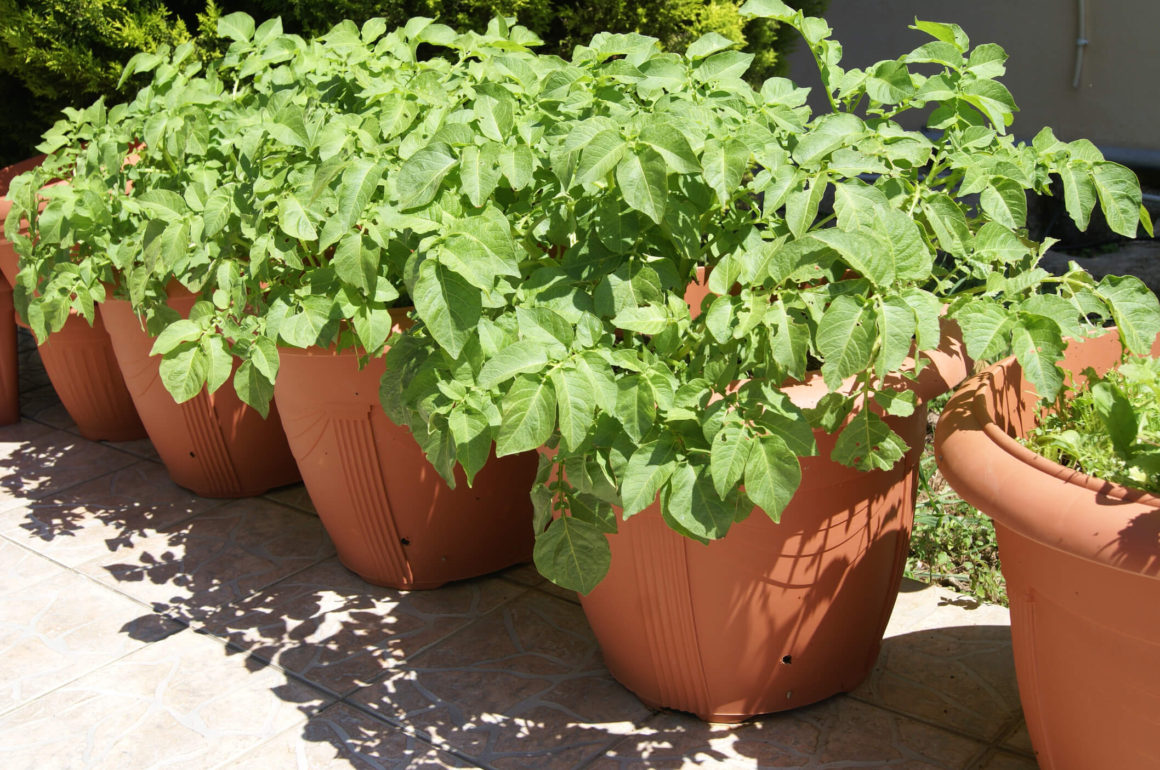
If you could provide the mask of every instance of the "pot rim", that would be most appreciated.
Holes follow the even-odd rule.
[[[995,421],[995,402],[1000,389],[1010,397],[1017,381],[1024,389],[1017,397],[1035,392],[1024,380],[1013,355],[968,379],[954,395],[941,416],[935,434],[935,457],[945,478],[964,499],[1006,527],[1045,546],[1119,569],[1160,579],[1160,547],[1152,530],[1160,530],[1160,496],[1107,481],[1055,463],[1022,445]],[[1118,333],[1107,335],[1069,342],[1069,349],[1109,338],[1118,343]]]

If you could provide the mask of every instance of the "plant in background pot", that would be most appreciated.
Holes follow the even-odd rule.
[[[130,62],[125,73],[153,71],[153,82],[128,108],[128,114],[155,115],[138,125],[144,144],[124,171],[133,186],[118,202],[133,225],[108,253],[111,268],[156,337],[151,351],[161,356],[160,378],[179,401],[225,384],[236,356],[233,389],[241,399],[263,412],[276,396],[282,422],[312,498],[346,565],[372,582],[404,588],[431,587],[531,558],[531,502],[509,489],[530,487],[537,466],[534,453],[497,461],[469,487],[449,488],[432,469],[407,431],[389,423],[377,402],[383,352],[392,329],[407,322],[403,278],[413,254],[442,244],[464,264],[499,260],[507,273],[518,273],[518,260],[502,207],[522,207],[532,160],[525,139],[505,137],[516,111],[529,109],[507,90],[538,60],[526,49],[531,33],[497,20],[486,34],[461,35],[423,18],[389,34],[381,20],[339,26],[314,42],[283,34],[277,19],[256,27],[250,16],[234,14],[221,19],[220,32],[233,41],[222,60],[202,71],[181,48],[170,57],[143,55]],[[180,319],[163,300],[165,284],[174,280],[203,297]],[[41,272],[74,288],[71,265],[59,259]],[[133,149],[131,118],[115,134],[119,149]],[[418,47],[447,49],[449,58],[419,59]],[[448,161],[463,157],[465,166],[452,175]],[[427,204],[442,199],[437,217]]]
[[[66,311],[55,325],[51,340],[43,334],[38,337],[39,354],[46,372],[63,405],[82,435],[92,440],[131,440],[145,438],[145,433],[116,361],[109,338],[98,318]],[[39,156],[0,170],[0,218],[7,236],[0,234],[0,283],[6,289],[0,315],[26,326],[13,312],[16,308],[13,288],[17,285],[18,258],[17,248],[28,246],[26,208],[13,205],[8,189],[15,178],[40,166],[45,157]],[[7,420],[19,420],[15,341],[15,328],[4,331],[4,345],[11,343],[11,353],[5,352],[5,361],[11,361],[11,367],[5,366],[3,377]],[[82,131],[91,130],[92,110],[69,113],[69,117]],[[37,208],[40,202],[26,197],[28,208]],[[63,170],[61,176],[47,177],[46,182],[69,177]],[[56,184],[55,188],[62,189],[68,186]]]
[[[1046,246],[1026,239],[1026,191],[1043,192],[1060,175],[1073,217],[1084,224],[1097,199],[1116,231],[1134,234],[1141,212],[1139,186],[1130,171],[1103,160],[1089,142],[1059,143],[1045,129],[1029,147],[1005,134],[1015,104],[999,81],[1006,55],[995,44],[974,47],[955,25],[918,22],[932,40],[906,56],[862,70],[844,69],[827,25],[772,0],[753,0],[742,11],[789,24],[802,34],[819,64],[829,109],[811,116],[803,89],[776,77],[754,90],[741,79],[751,58],[720,37],[706,35],[678,56],[639,36],[597,35],[544,89],[535,205],[512,223],[524,251],[518,280],[479,284],[440,254],[422,254],[408,278],[418,303],[417,322],[391,345],[382,396],[391,416],[431,435],[425,446],[440,472],[482,466],[494,441],[498,456],[542,448],[536,487],[536,564],[553,582],[578,591],[613,675],[645,700],[725,722],[809,703],[858,685],[875,659],[904,565],[928,397],[955,385],[967,371],[956,323],[969,356],[986,360],[1012,351],[1051,393],[1063,333],[1088,314],[1127,319],[1148,292],[1136,281],[1112,278],[1095,285],[1083,272],[1053,279],[1035,265]],[[930,108],[930,134],[903,130],[894,119],[905,110]],[[707,273],[707,292],[689,287]],[[691,309],[685,295],[705,297]]]
[[[1076,332],[1059,364],[1076,389],[1061,389],[1054,398],[1040,399],[1041,387],[1015,359],[1006,360],[968,380],[944,410],[935,435],[936,456],[944,476],[963,498],[993,518],[1011,607],[1013,648],[1021,700],[1036,757],[1043,768],[1155,767],[1160,760],[1155,714],[1160,692],[1160,674],[1155,663],[1160,652],[1160,615],[1153,610],[1160,601],[1160,504],[1155,426],[1160,419],[1156,356],[1160,354],[1160,304],[1152,296],[1121,319],[1119,330],[1086,339]],[[1127,351],[1154,356],[1142,362],[1127,356]]]

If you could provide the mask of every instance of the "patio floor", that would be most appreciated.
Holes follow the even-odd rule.
[[[732,727],[707,725],[684,713],[650,710],[609,677],[575,596],[555,589],[527,566],[425,593],[373,588],[341,567],[301,485],[231,502],[196,497],[171,483],[147,441],[105,445],[82,439],[54,395],[29,340],[22,334],[22,423],[0,428],[0,768],[148,768],[440,767],[549,768],[796,767],[1035,768],[1016,692],[1007,611],[911,581],[903,585],[878,665],[860,689],[817,705]]]

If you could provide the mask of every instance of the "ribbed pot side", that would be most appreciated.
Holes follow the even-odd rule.
[[[530,560],[533,546],[532,511],[529,493],[538,465],[534,452],[496,459],[493,455],[469,487],[458,467],[455,489],[450,489],[429,463],[408,429],[395,425],[381,409],[378,386],[385,370],[385,358],[376,358],[360,371],[354,350],[338,352],[316,348],[304,350],[283,347],[275,394],[285,430],[314,506],[336,546],[339,560],[369,583],[403,589],[434,588],[451,581],[477,576]]]
[[[211,394],[204,389],[192,399],[177,405],[160,378],[160,356],[149,356],[153,341],[126,300],[110,299],[100,305],[126,384],[148,433],[173,482],[204,497],[233,498],[257,495],[274,488],[299,481],[299,475],[278,417],[276,404],[272,404],[267,419],[239,399],[229,382]],[[182,291],[171,295],[169,305],[187,318],[197,297]]]
[[[1037,395],[1014,360],[1007,360],[968,380],[945,409],[936,432],[935,447],[940,469],[957,493],[994,519],[1011,608],[1011,634],[1021,701],[1037,759],[1043,768],[1160,768],[1160,498],[1082,474],[1049,461],[1017,443],[1037,421]],[[1114,331],[1099,338],[1070,343],[1062,366],[1075,374],[1090,366],[1102,373],[1118,361],[1122,347]],[[1160,355],[1160,339],[1151,353]]]
[[[912,449],[889,471],[858,472],[828,459],[836,438],[817,431],[819,456],[802,458],[802,483],[777,525],[758,508],[721,539],[704,545],[678,535],[664,524],[656,504],[619,525],[618,534],[608,536],[613,555],[608,576],[581,601],[611,674],[648,704],[688,711],[710,722],[736,722],[755,715],[800,707],[858,687],[874,665],[901,580],[913,519],[918,466],[926,435],[926,400],[962,381],[967,367],[958,338],[947,324],[947,344],[914,386],[921,405],[911,417],[888,420]],[[827,390],[816,376],[807,383],[787,389],[799,406],[813,405]]]

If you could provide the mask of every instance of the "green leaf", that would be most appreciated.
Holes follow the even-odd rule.
[[[923,239],[920,229],[913,219],[897,209],[884,207],[877,210],[873,228],[877,237],[878,247],[883,253],[886,261],[892,265],[891,273],[900,281],[915,281],[924,282],[930,277],[933,266],[933,256]],[[894,280],[893,276],[888,282]]]
[[[534,164],[534,157],[530,148],[522,144],[512,147],[505,147],[499,157],[499,164],[503,174],[507,179],[513,190],[521,190],[531,184],[533,176]]]
[[[1017,236],[1004,226],[996,222],[986,222],[976,235],[975,248],[979,257],[993,261],[997,260],[1006,264],[1011,264],[1018,261],[1028,254],[1029,249]]]
[[[1058,325],[1049,319],[1039,316],[1024,316],[1017,321],[1012,330],[1012,348],[1025,376],[1035,387],[1041,398],[1054,399],[1063,385],[1064,373],[1055,363],[1061,358],[1065,345]]]
[[[782,21],[790,21],[794,16],[796,12],[780,0],[748,0],[738,9],[738,13],[744,17],[770,18]]]
[[[405,161],[393,176],[395,183],[400,205],[404,209],[413,208],[426,205],[434,199],[445,176],[455,167],[457,160],[450,147],[441,143],[435,143],[420,150]]]
[[[639,137],[641,142],[648,145],[663,157],[669,168],[676,173],[696,173],[702,170],[696,155],[684,134],[669,123],[654,122],[648,124],[642,131]]]
[[[738,189],[746,169],[750,154],[749,149],[739,140],[731,138],[723,142],[711,137],[706,141],[702,155],[701,162],[705,181],[716,191],[720,205],[727,206],[733,195]]]
[[[463,467],[469,486],[476,474],[483,468],[490,456],[492,439],[489,422],[483,413],[467,405],[460,405],[449,413],[447,419],[452,438],[455,444],[456,457]]]
[[[717,494],[723,499],[736,487],[745,472],[753,444],[750,434],[738,423],[726,423],[713,439],[710,457],[710,474]]]
[[[317,239],[318,234],[301,203],[292,195],[279,200],[278,215],[279,226],[282,231],[292,238],[307,241],[312,241]]]
[[[501,173],[499,166],[499,150],[496,144],[487,144],[480,148],[473,145],[464,148],[460,161],[460,177],[462,188],[473,206],[482,207],[492,195],[499,181]]]
[[[916,19],[913,28],[922,31],[943,42],[951,44],[961,53],[965,53],[969,47],[969,38],[959,25],[951,23],[946,23],[922,21]]]
[[[217,36],[239,42],[244,42],[249,40],[253,37],[255,29],[255,23],[253,18],[244,12],[235,12],[219,18],[217,28]]]
[[[1105,161],[1097,163],[1092,167],[1092,179],[1108,224],[1114,232],[1132,238],[1136,235],[1142,201],[1142,196],[1138,181],[1133,172],[1126,168],[1117,164]]]
[[[359,221],[380,182],[383,172],[383,165],[368,158],[356,158],[348,168],[343,172],[338,194],[339,204],[336,215],[342,222],[345,230],[352,230]],[[326,248],[329,243],[319,243],[320,248]]]
[[[654,150],[646,147],[635,153],[631,153],[622,158],[616,167],[616,179],[626,203],[634,209],[643,213],[658,224],[662,223],[669,196],[667,169],[664,159]]]
[[[1091,385],[1091,394],[1096,413],[1105,427],[1117,454],[1123,457],[1129,457],[1139,431],[1139,419],[1131,403],[1114,384],[1106,381],[1100,381]]]
[[[828,176],[824,173],[811,180],[809,188],[791,193],[787,196],[786,205],[786,221],[792,234],[796,237],[801,237],[814,223],[817,218],[819,207],[828,185]]]
[[[838,252],[844,262],[857,272],[879,287],[892,283],[895,278],[895,271],[889,252],[881,246],[878,240],[863,232],[848,232],[833,228],[828,228],[811,233],[810,237],[828,246]]]
[[[712,55],[698,63],[694,71],[696,77],[705,82],[711,82],[732,79],[738,79],[743,77],[754,59],[755,54],[738,51],[724,51]]]
[[[989,80],[967,80],[962,83],[961,88],[964,100],[981,111],[991,122],[994,127],[1001,133],[1005,132],[1005,127],[1012,123],[1012,114],[1017,108],[1011,95],[1007,88],[997,81]]]
[[[956,257],[965,257],[969,253],[972,236],[965,214],[956,202],[944,193],[936,193],[924,199],[922,203],[922,209],[938,240],[938,248]]]
[[[498,99],[486,94],[482,94],[476,98],[474,109],[478,124],[481,132],[490,139],[501,144],[505,143],[512,130],[514,123],[512,102],[507,99]]]
[[[874,398],[876,403],[883,407],[887,414],[900,417],[907,417],[913,414],[917,406],[917,393],[912,390],[883,390],[875,393]]]
[[[269,406],[274,394],[274,385],[272,379],[268,379],[251,361],[243,361],[234,373],[233,384],[235,390],[241,400],[259,412],[263,418],[267,418],[269,411]]]
[[[700,474],[688,463],[680,463],[671,476],[666,494],[662,496],[662,505],[665,513],[685,531],[695,537],[711,540],[725,536],[738,515],[737,498],[727,502],[721,500],[703,468]]]
[[[977,77],[991,79],[1003,76],[1006,70],[1004,64],[1008,57],[1002,46],[992,43],[984,43],[971,50],[966,69]]]
[[[615,415],[622,425],[625,431],[632,440],[638,442],[645,436],[652,427],[656,416],[656,404],[651,388],[644,386],[641,375],[630,375],[617,380],[618,393],[614,411]]]
[[[1138,355],[1149,355],[1156,337],[1160,332],[1160,301],[1137,276],[1105,276],[1095,288],[1096,295],[1107,304],[1120,333],[1123,344],[1132,352]]]
[[[917,328],[914,310],[902,297],[888,297],[882,301],[878,318],[880,347],[876,364],[876,372],[879,377],[884,377],[887,373],[897,371],[909,355]]]
[[[991,360],[1002,354],[1008,347],[1008,335],[1011,325],[1009,314],[1003,309],[989,302],[975,302],[961,309],[955,317],[961,328],[968,355],[974,360]]]
[[[865,128],[861,119],[849,113],[825,114],[815,122],[810,131],[802,136],[793,152],[793,158],[800,166],[812,166],[853,138],[862,134]]]
[[[166,326],[155,340],[150,351],[149,355],[164,355],[171,352],[184,343],[199,340],[203,333],[203,327],[196,322],[186,319],[180,319]]]
[[[554,583],[566,589],[586,594],[593,590],[607,573],[612,558],[606,537],[594,524],[568,516],[562,516],[552,521],[546,531],[537,535],[533,554],[534,562],[538,571]]]
[[[536,449],[544,445],[552,434],[555,422],[556,403],[553,386],[549,380],[529,377],[519,377],[502,400],[502,422],[496,441],[496,456],[500,457]]]
[[[216,391],[232,376],[234,359],[230,352],[226,340],[222,337],[217,335],[203,338],[200,345],[206,364],[206,388],[211,393]]]
[[[847,231],[856,231],[862,227],[872,225],[876,214],[875,207],[888,205],[888,199],[879,189],[866,184],[860,180],[834,183],[834,210],[837,216],[838,228]]]
[[[775,522],[779,522],[783,511],[792,498],[801,482],[801,469],[797,456],[789,449],[781,438],[772,435],[762,437],[755,442],[745,467],[745,491],[748,497]]]
[[[702,59],[720,51],[728,49],[738,45],[736,42],[716,32],[709,32],[691,44],[686,51],[685,56],[691,60]]]
[[[875,312],[872,306],[847,295],[841,295],[834,300],[823,316],[819,324],[816,339],[818,350],[824,361],[822,368],[823,377],[828,387],[835,389],[845,378],[863,371],[869,366],[876,336]]]
[[[207,372],[207,360],[199,345],[185,345],[172,351],[163,358],[159,368],[162,383],[177,403],[183,403],[197,396],[205,385]]]
[[[548,360],[542,343],[530,340],[521,340],[502,348],[493,356],[487,359],[479,374],[478,383],[481,388],[490,389],[522,373],[538,371],[547,365]]]
[[[597,404],[595,391],[591,387],[585,373],[575,368],[553,369],[550,375],[555,392],[558,414],[558,422],[562,445],[565,450],[575,450],[582,444],[594,423]]]
[[[866,92],[874,101],[884,104],[896,104],[914,95],[916,90],[909,71],[905,64],[896,60],[888,60],[880,62],[869,71],[866,83]]]
[[[592,184],[603,180],[613,171],[624,156],[627,146],[619,130],[609,129],[598,134],[582,149],[576,172],[578,181],[582,184]]]
[[[1026,194],[1024,188],[1016,182],[1008,179],[1001,179],[994,182],[983,191],[980,200],[983,211],[990,215],[995,221],[1011,229],[1018,229],[1024,226],[1027,214],[1026,201]]]
[[[628,307],[623,309],[612,318],[612,324],[618,328],[650,335],[660,334],[672,324],[673,320],[665,307],[652,305],[637,307]]]
[[[482,311],[480,291],[456,273],[431,260],[426,260],[420,267],[413,296],[417,313],[430,330],[436,342],[454,358],[458,357],[463,347],[474,332]]]
[[[661,440],[649,442],[637,448],[629,459],[621,480],[621,493],[623,516],[625,520],[651,506],[656,499],[661,489],[677,469],[678,461],[674,444],[670,436],[666,433]]]
[[[831,455],[832,460],[861,471],[880,470],[888,470],[904,457],[908,448],[904,440],[880,417],[868,409],[862,408],[855,415],[839,435]]]

